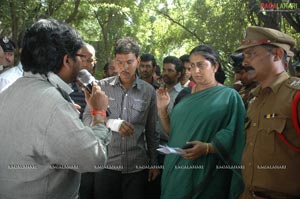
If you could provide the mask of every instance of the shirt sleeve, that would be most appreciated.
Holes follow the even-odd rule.
[[[83,122],[86,126],[90,126],[92,122],[92,116],[90,114],[90,107],[87,105],[86,104],[85,110],[84,110],[82,118]]]
[[[62,165],[81,173],[84,172],[96,172],[100,167],[106,163],[107,157],[107,145],[109,144],[111,137],[111,131],[101,124],[96,125],[91,128],[83,124],[76,113],[74,109],[70,104],[66,103],[56,107],[51,116],[47,128],[44,144],[44,154],[48,157],[50,165]]]

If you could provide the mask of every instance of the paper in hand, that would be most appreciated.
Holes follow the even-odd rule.
[[[176,147],[171,147],[167,146],[159,145],[159,148],[156,150],[164,154],[178,154],[180,155],[185,153],[185,152],[182,148]]]

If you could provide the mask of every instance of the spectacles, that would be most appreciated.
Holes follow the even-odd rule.
[[[92,64],[96,64],[97,62],[97,60],[92,58],[87,58],[87,55],[79,54],[75,54],[75,55],[85,59],[84,61],[85,61]]]

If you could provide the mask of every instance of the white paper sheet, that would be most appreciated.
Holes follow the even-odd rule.
[[[156,150],[164,154],[183,154],[185,153],[183,149],[178,147],[172,147],[160,145],[159,144],[159,148]]]

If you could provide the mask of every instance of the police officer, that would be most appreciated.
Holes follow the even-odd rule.
[[[4,38],[0,38],[0,44],[4,52],[5,62],[1,67],[0,65],[0,74],[9,68],[13,66],[14,66],[14,53],[16,46],[14,42],[6,37],[2,37]]]
[[[242,64],[243,58],[242,53],[237,53],[239,54],[232,54],[230,57],[232,61],[231,64],[233,66],[234,76],[234,82],[232,86],[233,88],[239,92],[239,91],[243,86],[242,82],[241,81],[241,75],[240,73],[243,67]]]
[[[246,129],[246,144],[242,160],[244,168],[242,170],[245,186],[244,192],[240,198],[245,199],[255,198],[260,199],[266,198],[277,199],[285,199],[300,198],[300,174],[299,170],[300,166],[300,154],[299,150],[300,140],[296,132],[295,127],[298,123],[294,126],[292,120],[292,107],[298,114],[300,111],[300,105],[291,106],[295,96],[300,89],[300,79],[296,77],[289,77],[285,70],[285,66],[287,53],[291,54],[291,49],[295,44],[295,40],[291,37],[279,31],[267,28],[253,26],[247,28],[245,39],[241,41],[241,46],[237,49],[242,52],[244,57],[243,66],[252,66],[255,70],[255,79],[259,82],[259,86],[252,91],[253,97],[250,101],[247,114]]]
[[[236,82],[234,83],[233,88],[237,90],[242,98],[243,101],[245,106],[246,110],[248,109],[248,104],[251,98],[252,98],[251,91],[253,89],[258,85],[257,81],[254,80],[255,76],[255,71],[253,67],[251,66],[243,66],[242,64],[243,60],[243,56],[242,53],[237,53],[239,54],[234,54],[230,56],[233,62],[232,61],[233,68],[235,72],[235,76],[238,76],[241,83],[241,87],[238,89],[237,89],[237,85],[238,85]]]

